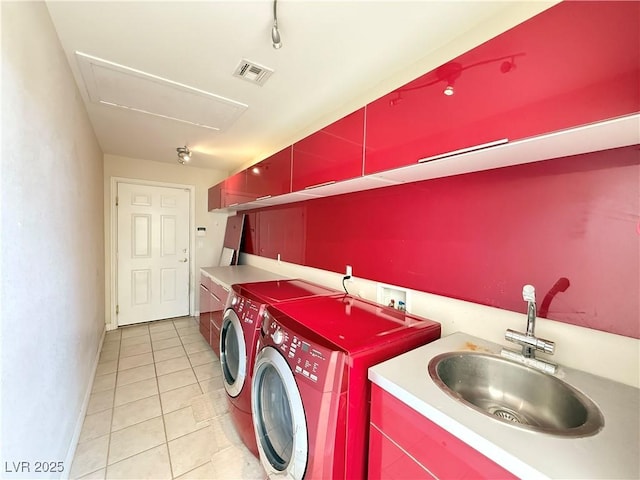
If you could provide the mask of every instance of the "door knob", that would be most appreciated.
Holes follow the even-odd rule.
[[[187,258],[183,258],[185,259],[179,260],[179,261],[183,263],[187,262]]]

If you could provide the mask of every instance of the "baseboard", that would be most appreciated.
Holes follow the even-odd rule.
[[[106,333],[106,329],[103,329],[102,335],[99,344],[93,363],[92,373],[86,389],[85,395],[73,434],[65,460],[65,469],[60,478],[63,479],[68,479],[82,429],[88,406],[99,360],[103,345]]]

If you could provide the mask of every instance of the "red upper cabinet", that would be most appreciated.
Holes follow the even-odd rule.
[[[640,108],[640,30],[637,25],[640,14],[640,2],[584,2],[576,1],[559,4],[381,98],[367,106],[365,175],[411,164],[421,159],[504,139],[511,141],[637,112]],[[447,96],[443,92],[447,86],[453,87],[453,95]]]
[[[291,192],[291,176],[292,146],[289,146],[246,170],[246,191],[254,200],[272,196],[282,195]]]
[[[210,211],[223,208],[248,201],[246,190],[246,172],[242,171],[213,186],[208,189],[208,210]]]
[[[247,192],[247,174],[246,170],[244,170],[226,179],[223,184],[222,207],[228,207],[248,202],[255,199]]]
[[[324,184],[357,177],[362,175],[363,159],[364,127],[364,109],[360,109],[355,112],[320,130],[294,144],[293,151],[292,190],[297,191]]]
[[[213,186],[208,189],[208,210],[210,211],[222,208],[222,196],[223,182],[220,183]]]

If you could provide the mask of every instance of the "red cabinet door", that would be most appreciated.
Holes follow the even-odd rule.
[[[428,478],[417,474],[426,470],[437,478],[511,479],[516,477],[459,439],[374,384],[371,393],[371,402],[369,460],[369,477],[376,476],[378,472],[385,475],[394,466],[388,462],[396,463],[407,476],[400,475],[393,478]]]
[[[371,425],[369,437],[369,453],[368,470],[367,479],[372,480],[433,480],[434,478],[422,465],[417,462],[395,443],[379,431],[375,426]]]
[[[365,175],[414,163],[418,160],[502,139],[515,140],[629,114],[640,111],[640,30],[637,25],[640,14],[640,2],[577,1],[563,2],[464,54],[454,60],[377,100],[367,106]],[[450,85],[454,95],[446,96],[443,91]]]
[[[200,310],[199,325],[201,334],[208,340],[209,338],[209,329],[211,310],[211,296],[209,291],[204,284],[200,284],[200,289],[199,296]]]
[[[291,192],[291,176],[292,146],[289,146],[246,170],[247,191],[254,200],[272,196],[282,195]]]
[[[353,113],[295,143],[293,150],[292,191],[298,191],[333,182],[362,176],[363,158],[364,128],[364,109],[360,109]]]
[[[223,312],[221,311],[219,312],[212,312],[211,320],[210,325],[210,336],[208,340],[211,347],[214,352],[219,359],[220,355],[220,326],[222,322]]]
[[[210,293],[211,297],[210,304],[210,310],[212,313],[217,312],[221,312],[224,310],[228,297],[229,293],[223,286],[219,284],[214,281],[211,286]],[[217,326],[220,328],[221,324]]]
[[[222,200],[222,206],[225,207],[233,206],[255,200],[247,191],[247,174],[246,170],[244,170],[228,178],[224,182]]]
[[[210,211],[222,208],[222,191],[224,182],[222,182],[213,186],[208,189],[208,211]]]
[[[250,200],[247,198],[246,171],[242,171],[209,188],[208,191],[208,211],[227,207],[248,201]]]

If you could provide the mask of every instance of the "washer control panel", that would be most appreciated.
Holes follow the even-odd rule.
[[[239,295],[234,295],[232,302],[233,308],[236,312],[241,322],[253,325],[259,325],[260,319],[260,311],[263,307],[263,305],[252,301]]]
[[[283,355],[291,367],[293,372],[297,376],[302,377],[315,384],[322,385],[325,379],[331,351],[328,350],[311,343],[285,328],[273,319],[268,317],[263,324],[264,344],[270,344],[278,349]]]

